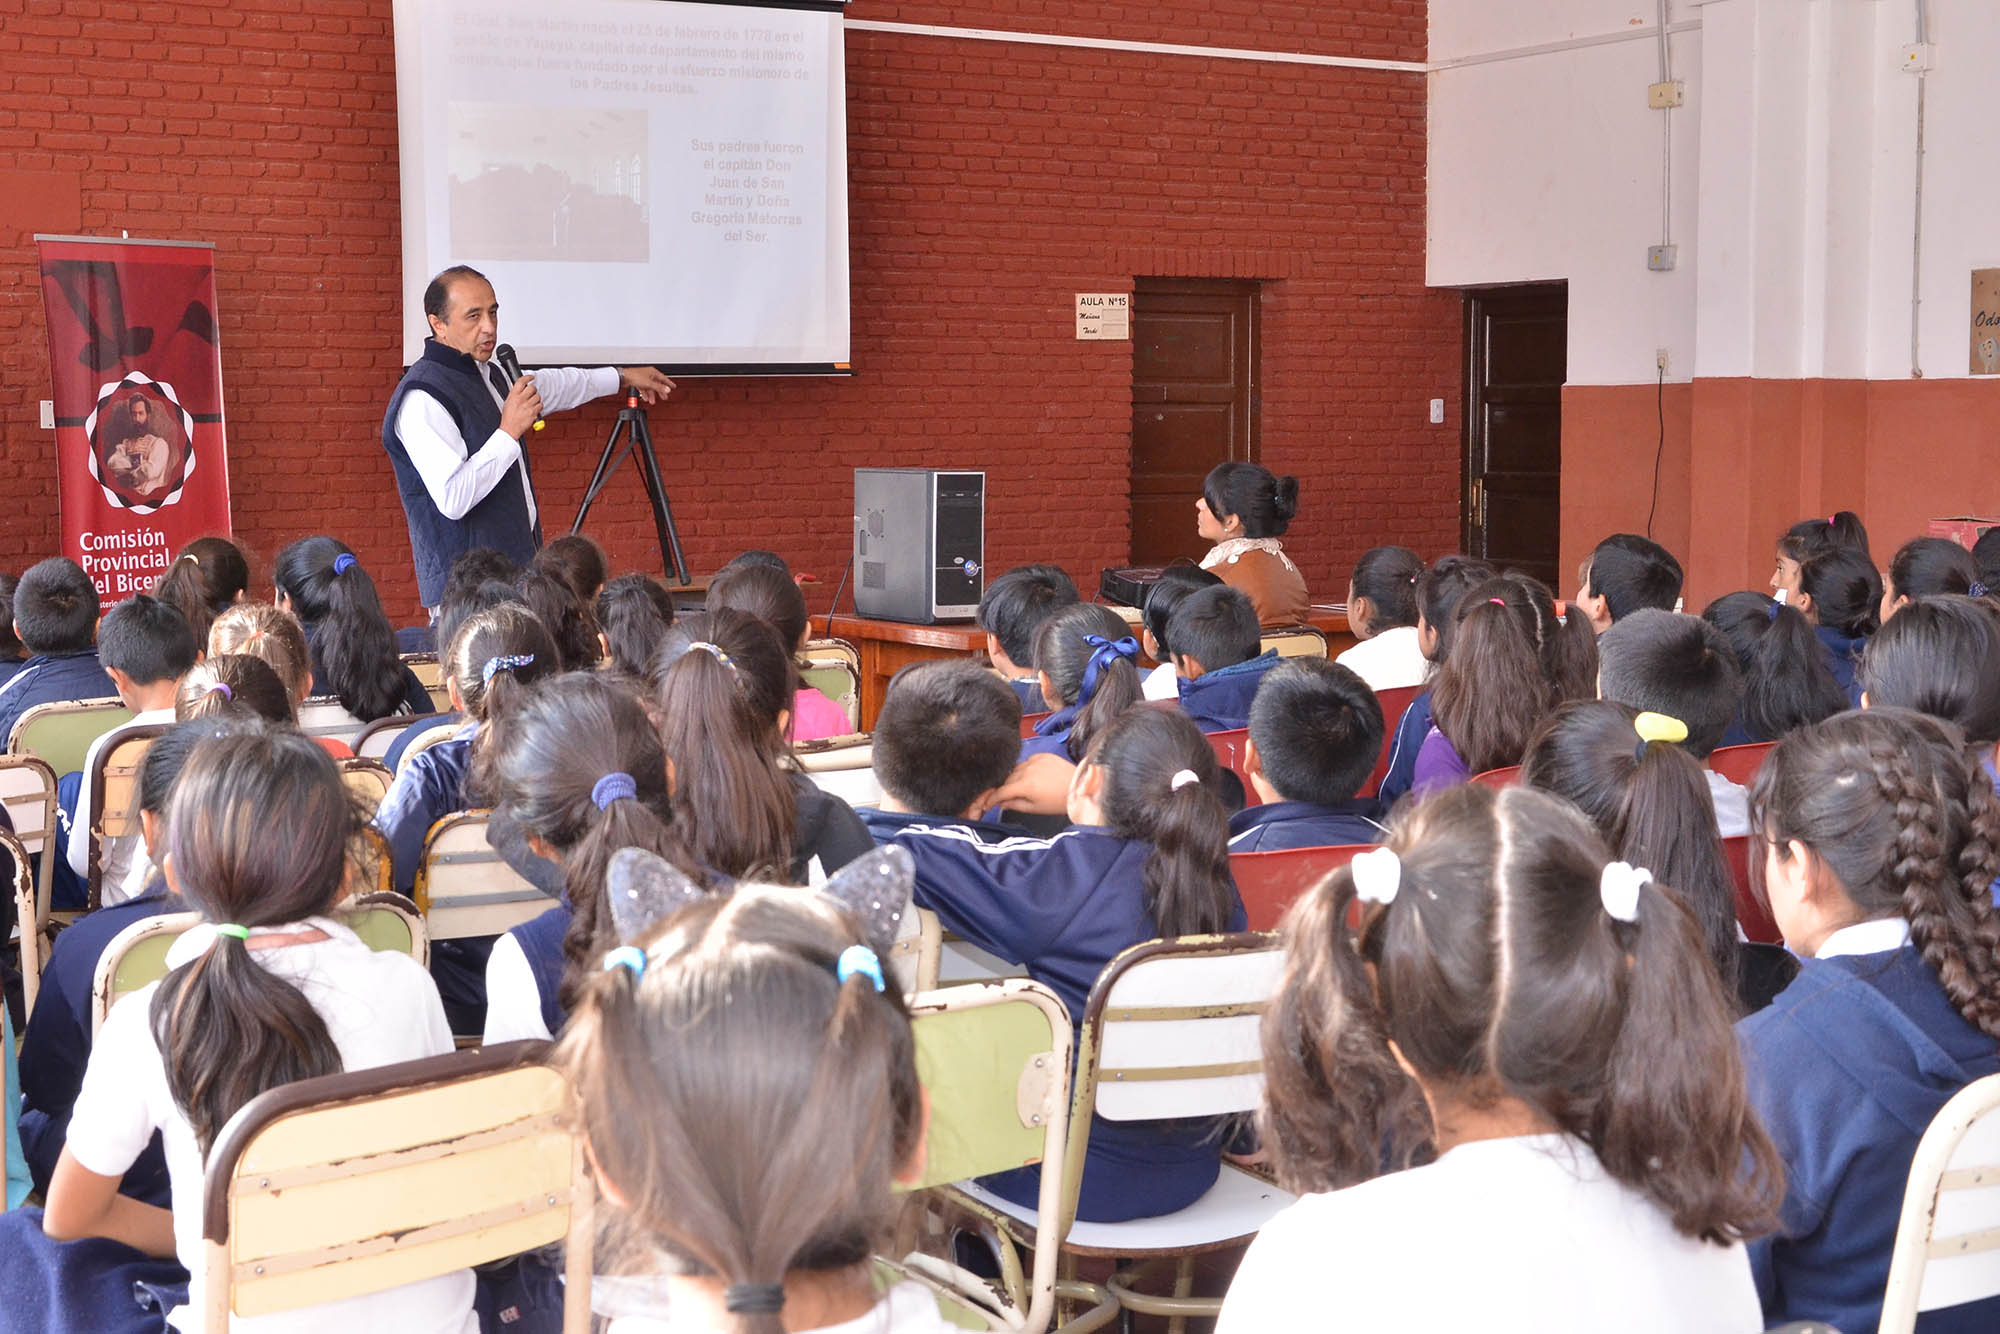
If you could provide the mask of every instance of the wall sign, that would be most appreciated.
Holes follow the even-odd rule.
[[[1109,293],[1091,294],[1081,293],[1076,295],[1076,339],[1081,340],[1130,340],[1130,295],[1125,293]]]
[[[1980,269],[1972,272],[1971,337],[1970,373],[1974,375],[2000,375],[2000,269]]]

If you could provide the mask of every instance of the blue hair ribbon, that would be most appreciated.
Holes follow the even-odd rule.
[[[356,557],[349,553],[341,553],[335,557],[332,568],[335,576],[343,575],[353,568],[358,564]]]
[[[514,655],[500,655],[488,659],[482,667],[482,685],[490,685],[493,677],[498,671],[511,670],[531,665],[535,662],[535,654],[529,653]]]
[[[1129,636],[1113,641],[1097,635],[1085,635],[1085,642],[1095,650],[1087,664],[1076,702],[1077,707],[1081,708],[1093,698],[1102,672],[1120,658],[1135,662],[1141,650],[1136,639]]]
[[[879,958],[874,950],[865,945],[857,944],[846,948],[838,958],[835,971],[837,980],[842,986],[851,977],[858,974],[870,979],[876,992],[880,993],[885,990],[885,981]]]

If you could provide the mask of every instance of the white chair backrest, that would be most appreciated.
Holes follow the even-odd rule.
[[[51,874],[55,841],[47,837],[54,823],[57,802],[55,773],[45,762],[34,756],[0,755],[0,804],[4,804],[15,834],[27,851],[41,862],[37,877],[40,884],[47,885]]]
[[[351,743],[358,757],[383,760],[404,731],[418,719],[419,715],[411,715],[379,720],[367,727],[357,742]]]
[[[1137,1120],[1218,1115],[1255,1109],[1262,1095],[1260,1028],[1264,1005],[1275,994],[1283,961],[1282,951],[1273,939],[1268,945],[1214,952],[1193,952],[1189,942],[1158,942],[1138,949],[1161,951],[1126,965],[1103,998],[1097,1062],[1096,1113],[1112,1120]]]
[[[321,697],[306,700],[298,709],[298,725],[301,730],[314,738],[329,737],[352,745],[366,725],[347,710],[336,698]]]
[[[867,734],[855,734],[849,737],[829,738],[800,744],[792,749],[792,760],[821,790],[842,798],[851,806],[878,806],[882,797],[882,790],[872,768],[872,744]]]
[[[1881,1334],[1905,1334],[1914,1328],[1916,1314],[2000,1295],[2000,1074],[1971,1082],[1941,1108],[1922,1138],[1913,1159],[1893,1252],[1880,1327]]]
[[[486,811],[455,813],[437,822],[428,833],[416,884],[416,899],[422,910],[429,937],[433,941],[499,934],[539,916],[558,904],[508,865],[488,843]]]

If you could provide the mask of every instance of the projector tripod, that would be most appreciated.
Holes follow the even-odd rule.
[[[590,508],[628,451],[637,453],[644,487],[650,502],[664,567],[683,587],[691,582],[651,439],[645,410],[636,389],[630,389],[584,494],[571,534],[579,533]]]

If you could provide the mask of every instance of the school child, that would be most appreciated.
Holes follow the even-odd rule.
[[[1041,696],[1054,711],[1035,724],[1034,735],[1021,743],[1020,758],[1040,754],[1058,754],[1073,761],[1080,759],[1095,735],[1113,719],[1142,698],[1136,663],[1139,647],[1124,620],[1105,605],[1079,602],[1061,608],[1045,620],[1035,641],[1034,658]]]
[[[1972,553],[1956,542],[1943,538],[1921,537],[1905,543],[1893,557],[1884,580],[1878,620],[1885,627],[1897,610],[1915,599],[1944,595],[1958,595],[1979,598],[1988,595]]]
[[[176,693],[174,713],[175,721],[224,716],[250,716],[277,725],[297,725],[293,701],[275,671],[263,659],[247,654],[226,654],[208,658],[185,674]],[[351,755],[351,749],[342,745],[341,750]],[[336,759],[343,755],[329,749]]]
[[[884,792],[880,806],[855,811],[879,845],[912,824],[956,823],[993,842],[1022,832],[987,817],[1019,758],[1019,697],[990,671],[971,661],[932,661],[912,664],[899,671],[890,683],[872,734],[873,768]]]
[[[1246,807],[1230,817],[1230,852],[1251,852],[1378,842],[1382,832],[1375,800],[1355,798],[1381,752],[1384,725],[1378,700],[1359,676],[1338,663],[1304,657],[1279,663],[1265,677],[1253,704],[1243,765],[1262,804]]]
[[[1724,991],[1735,999],[1738,1015],[1763,1007],[1792,978],[1796,965],[1781,948],[1744,942],[1738,925],[1735,881],[1724,857],[1711,790],[1713,778],[1690,747],[1691,729],[1684,720],[1609,700],[1573,702],[1558,708],[1531,743],[1520,770],[1523,784],[1564,797],[1585,814],[1618,859],[1652,869],[1661,882],[1672,886],[1695,918]]]
[[[14,594],[20,580],[11,573],[0,572],[0,687],[4,687],[25,664],[26,654],[15,631],[12,607]]]
[[[1455,628],[1457,603],[1469,589],[1498,575],[1498,570],[1483,560],[1457,555],[1446,555],[1433,564],[1419,579],[1417,624],[1419,645],[1435,677],[1438,666],[1448,658]],[[1431,691],[1427,688],[1413,698],[1399,721],[1390,745],[1390,763],[1376,793],[1385,810],[1412,788],[1417,757],[1434,723]]]
[[[25,1030],[20,1054],[21,1134],[36,1190],[46,1195],[91,1048],[94,979],[98,960],[108,943],[126,927],[151,916],[184,911],[185,905],[153,867],[163,845],[168,805],[173,785],[199,741],[240,728],[235,720],[206,719],[173,727],[149,744],[138,771],[137,800],[144,849],[133,860],[148,870],[146,882],[134,894],[82,917],[55,936],[43,973],[38,999]],[[169,1203],[165,1163],[156,1140],[125,1175],[120,1192],[163,1207]]]
[[[448,574],[434,624],[424,627],[427,637],[420,651],[447,652],[459,629],[471,616],[505,603],[521,603],[514,586],[522,571],[503,555],[488,548],[476,548],[457,558]],[[435,727],[463,727],[465,717],[449,707],[443,711],[420,715],[400,730],[382,760],[392,774],[400,770],[402,756],[416,740]]]
[[[1779,1231],[1750,1249],[1767,1325],[1813,1319],[1851,1330],[1873,1330],[1879,1321],[1890,1256],[1915,1146],[1938,1109],[1967,1082],[2000,1072],[2000,966],[1996,966],[1994,880],[1999,871],[2000,800],[1954,728],[1912,711],[1885,708],[1844,714],[1793,733],[1778,744],[1752,784],[1752,812],[1764,841],[1761,884],[1786,944],[1802,960],[1798,977],[1770,1006],[1739,1024],[1757,1114],[1782,1153],[1788,1187]],[[1920,1323],[1926,1331],[1989,1330],[2000,1324],[2000,1298],[1927,1312]]]
[[[694,1330],[757,1334],[810,1330],[830,1334],[946,1334],[935,1296],[914,1282],[877,1291],[869,1256],[885,1252],[904,1199],[893,1187],[921,1178],[925,1117],[910,1020],[879,933],[866,930],[856,914],[824,895],[743,888],[731,896],[701,898],[593,963],[556,1059],[575,1085],[610,1239],[601,1249],[591,1300],[615,1334]]]
[[[146,594],[136,594],[113,607],[100,626],[98,655],[122,702],[134,714],[129,723],[112,729],[91,742],[77,785],[64,852],[77,892],[86,885],[91,825],[96,815],[88,777],[109,748],[123,740],[131,727],[174,721],[179,680],[196,664],[199,647],[185,618],[170,604]],[[110,902],[121,898],[137,838],[129,836],[107,840],[100,852],[101,884]],[[83,907],[80,896],[62,895],[60,906]]]
[[[13,596],[13,629],[29,657],[0,688],[0,747],[5,745],[19,719],[33,707],[45,703],[115,696],[118,690],[101,666],[94,640],[98,619],[98,594],[88,575],[72,561],[57,556],[37,563],[21,576]]]
[[[1179,677],[1173,665],[1168,640],[1168,626],[1173,611],[1186,596],[1197,589],[1222,584],[1222,579],[1190,563],[1167,566],[1146,590],[1141,611],[1140,648],[1159,665],[1142,676],[1142,697],[1148,700],[1163,701],[1177,699]]]
[[[1837,547],[1807,558],[1800,566],[1797,608],[1814,627],[1828,668],[1852,707],[1859,704],[1859,690],[1854,674],[1867,639],[1878,628],[1882,593],[1881,579],[1870,558],[1849,548]]]
[[[695,864],[675,831],[668,765],[640,699],[625,682],[592,674],[566,674],[533,691],[507,718],[489,762],[496,814],[550,854],[561,868],[561,902],[497,939],[486,964],[485,1043],[551,1036],[557,1033],[602,952],[617,944],[605,902],[605,871],[612,853],[623,847],[644,847],[695,875]]]
[[[648,678],[655,654],[676,613],[671,594],[656,580],[643,574],[629,573],[607,581],[596,598],[595,611],[601,647],[608,666],[642,682]]]
[[[373,951],[331,914],[347,888],[348,848],[359,831],[357,813],[330,757],[298,732],[261,728],[203,740],[176,781],[166,833],[167,882],[205,917],[168,950],[169,974],[115,1005],[93,1048],[42,1214],[17,1216],[38,1221],[50,1242],[105,1237],[152,1256],[176,1256],[192,1277],[185,1301],[166,1317],[173,1328],[194,1328],[204,1307],[203,1161],[230,1116],[260,1093],[299,1079],[445,1054],[453,1047],[434,985],[407,954]],[[463,1271],[275,1316],[232,1319],[232,1330],[304,1332],[391,1329],[419,1334],[474,1334],[473,1275]],[[118,1196],[118,1186],[156,1129],[162,1135],[174,1206],[172,1212]],[[118,1328],[108,1312],[74,1309],[69,1320],[78,1329]],[[9,1264],[26,1262],[24,1230],[10,1219]]]
[[[1294,476],[1276,476],[1259,464],[1230,460],[1215,466],[1205,477],[1202,496],[1197,502],[1197,536],[1213,544],[1199,563],[1249,596],[1261,626],[1303,625],[1311,603],[1301,574],[1279,541],[1298,511],[1298,481]]]
[[[1705,607],[1701,617],[1721,631],[1736,656],[1744,684],[1741,711],[1718,745],[1725,746],[1775,741],[1795,728],[1833,716],[1849,707],[1846,694],[1834,679],[1809,621],[1794,607],[1760,593],[1746,591],[1725,595]]]
[[[1219,767],[1212,748],[1190,720],[1173,710],[1142,707],[1124,711],[1096,736],[1071,782],[1067,811],[1076,827],[1050,839],[1021,838],[990,845],[954,823],[913,824],[895,838],[913,856],[916,869],[915,904],[937,913],[945,928],[1047,983],[1078,1017],[1100,972],[1123,949],[1149,938],[1244,930],[1245,913],[1227,868],[1227,816],[1218,795]],[[1174,1212],[1203,1195],[1216,1181],[1223,1144],[1215,1122],[1099,1122],[1093,1124],[1077,1214],[1086,1221],[1115,1221]],[[1032,1166],[985,1179],[984,1186],[1016,1203],[1035,1204],[1040,1174]]]
[[[609,567],[606,554],[594,540],[584,534],[567,534],[556,538],[544,545],[531,561],[531,566],[556,574],[572,589],[578,602],[586,608],[593,606],[607,583]]]
[[[1869,640],[1857,672],[1864,707],[1909,708],[1952,723],[1978,748],[1989,776],[1996,776],[1995,747],[2000,740],[2000,619],[1991,600],[1936,595],[1907,604]]]
[[[400,713],[423,715],[435,711],[428,693],[398,656],[395,638],[372,580],[349,548],[331,537],[317,536],[299,540],[280,550],[273,571],[277,605],[299,618],[314,661],[312,696],[333,695],[354,718],[363,723]]]
[[[1265,1225],[1238,1269],[1217,1326],[1221,1334],[1282,1329],[1483,1330],[1578,1334],[1602,1330],[1750,1334],[1763,1328],[1743,1241],[1768,1229],[1780,1186],[1775,1153],[1748,1108],[1727,997],[1701,958],[1701,934],[1676,893],[1612,856],[1584,818],[1565,802],[1533,789],[1460,786],[1398,811],[1387,844],[1334,873],[1291,911],[1280,991],[1264,1017],[1264,1142],[1284,1187],[1305,1195]],[[1340,1257],[1337,1293],[1325,1290],[1330,1257]]]
[[[1354,568],[1347,592],[1348,623],[1360,642],[1335,657],[1337,663],[1355,672],[1374,691],[1422,685],[1431,669],[1419,640],[1418,585],[1426,567],[1416,553],[1400,546],[1379,546],[1366,551]]]
[[[756,616],[771,626],[794,657],[795,667],[801,664],[810,632],[806,603],[798,585],[789,575],[767,566],[745,565],[719,574],[711,583],[704,599],[708,610],[733,609]],[[791,704],[790,740],[798,742],[852,734],[857,729],[843,708],[819,690],[799,682],[795,688]]]
[[[721,609],[679,619],[668,631],[655,664],[653,691],[662,744],[675,773],[673,803],[678,831],[700,865],[726,876],[802,885],[815,884],[875,844],[847,803],[815,786],[805,775],[787,767],[786,731],[797,682],[795,666],[776,629],[746,612]]]
[[[1738,837],[1750,833],[1746,789],[1705,766],[1742,709],[1743,685],[1736,657],[1722,633],[1704,619],[1649,608],[1620,621],[1599,639],[1599,693],[1602,698],[1677,720],[1686,732],[1677,745],[1704,769],[1720,837]]]
[[[1683,583],[1683,570],[1677,559],[1661,545],[1636,534],[1618,533],[1599,543],[1583,567],[1580,593],[1573,606],[1583,614],[1595,632],[1601,635],[1623,616],[1642,609],[1677,611]]]
[[[1595,694],[1597,648],[1587,620],[1578,613],[1559,623],[1548,588],[1528,576],[1510,572],[1469,590],[1458,603],[1452,653],[1439,670],[1432,689],[1433,726],[1418,754],[1411,789],[1419,794],[1461,782],[1478,773],[1518,764],[1534,731],[1557,704]]]
[[[1042,627],[1052,614],[1079,601],[1078,589],[1067,573],[1053,565],[1040,564],[1013,568],[987,585],[981,596],[975,624],[986,633],[986,652],[990,662],[1008,681],[1019,697],[1024,714],[1044,712],[1059,706],[1045,699],[1038,684],[1035,650]]]
[[[226,538],[211,536],[194,539],[184,547],[152,590],[153,596],[174,606],[186,618],[198,645],[206,643],[214,619],[245,599],[250,581],[250,566],[241,548]]]
[[[1168,625],[1181,709],[1206,732],[1241,730],[1248,724],[1251,703],[1264,676],[1280,661],[1276,650],[1263,650],[1256,611],[1247,594],[1228,586],[1194,591],[1177,605]]]
[[[1857,514],[1843,510],[1823,519],[1813,518],[1800,521],[1781,535],[1776,544],[1776,567],[1769,584],[1777,602],[1795,604],[1800,591],[1800,567],[1809,557],[1837,548],[1855,551],[1872,564],[1868,536]]]

